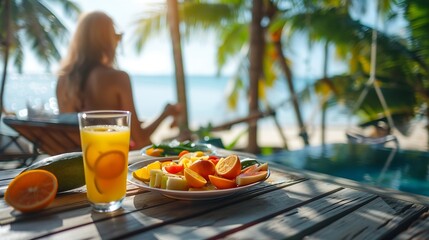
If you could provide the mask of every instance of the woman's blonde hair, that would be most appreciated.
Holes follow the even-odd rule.
[[[60,68],[59,75],[60,78],[65,78],[67,84],[66,87],[71,91],[67,91],[70,95],[81,94],[85,87],[85,82],[91,71],[93,69],[98,66],[112,66],[115,61],[115,53],[118,42],[118,36],[115,31],[113,20],[106,14],[102,12],[97,11],[84,14],[80,17],[77,27],[69,47],[67,55],[63,61]]]

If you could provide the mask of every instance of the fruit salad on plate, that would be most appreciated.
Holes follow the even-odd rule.
[[[261,181],[266,179],[268,175],[268,163],[261,163],[254,159],[246,159],[241,162],[239,156],[234,154],[223,157],[207,154],[201,151],[193,152],[188,152],[185,150],[180,153],[178,159],[163,161],[155,161],[139,169],[135,170],[132,174],[134,178],[143,182],[147,183],[149,187],[170,190],[195,191],[199,191],[223,189],[229,189],[247,185]]]

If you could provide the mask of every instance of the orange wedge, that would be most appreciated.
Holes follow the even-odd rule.
[[[228,179],[233,179],[241,173],[241,163],[238,156],[236,155],[230,155],[228,156],[220,159],[218,163],[216,165],[215,170],[217,175]]]
[[[225,189],[237,187],[236,181],[234,180],[228,179],[213,175],[209,175],[210,182],[218,189]]]
[[[185,168],[184,171],[184,175],[188,185],[191,187],[195,188],[199,188],[204,186],[207,182],[206,179],[194,171],[188,168]]]
[[[55,175],[45,170],[29,170],[15,177],[9,185],[5,193],[5,200],[9,205],[22,212],[34,212],[42,209],[48,206],[55,198],[58,187],[58,183]]]
[[[155,169],[161,169],[162,165],[162,163],[158,161],[156,161],[151,163],[146,166],[139,169],[133,172],[133,177],[141,181],[142,181],[146,182],[150,180],[150,170]]]
[[[163,155],[164,151],[164,149],[158,148],[149,148],[146,150],[146,154],[150,156],[159,157]]]
[[[259,172],[247,173],[243,173],[236,177],[236,182],[238,186],[242,186],[251,184],[265,179],[268,173],[267,171],[257,171]]]

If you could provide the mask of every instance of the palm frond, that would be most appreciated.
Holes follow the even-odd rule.
[[[228,59],[239,54],[243,49],[247,48],[247,40],[249,36],[249,30],[247,25],[243,24],[235,23],[224,29],[221,35],[217,53],[217,65],[220,70],[226,64]]]
[[[68,30],[54,11],[49,7],[57,6],[63,9],[69,18],[77,17],[80,12],[79,8],[74,2],[65,0],[59,0],[57,1],[11,1],[11,38],[10,55],[14,64],[18,71],[22,72],[22,65],[25,57],[22,43],[29,44],[37,59],[49,66],[52,61],[58,61],[60,58],[59,46],[67,39],[68,34]],[[1,23],[5,21],[0,21],[0,27],[1,37],[4,37],[6,27]],[[0,8],[0,16],[4,15],[3,10],[5,9]]]
[[[134,25],[136,26],[134,31],[135,41],[135,45],[137,52],[141,52],[143,48],[146,43],[150,38],[155,36],[168,29],[166,13],[164,9],[163,11],[152,12],[150,16],[141,18],[135,21]]]
[[[406,1],[406,7],[405,16],[409,22],[409,41],[411,42],[412,50],[419,56],[427,63],[429,62],[429,41],[428,37],[429,21],[429,2],[420,0],[412,0]]]

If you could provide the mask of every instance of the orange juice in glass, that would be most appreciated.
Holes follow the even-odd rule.
[[[128,158],[130,135],[130,112],[126,111],[92,111],[79,113],[79,118],[81,141],[84,163],[84,167],[87,192],[87,196],[92,205],[94,210],[98,212],[109,212],[114,211],[120,208],[126,193],[126,186],[128,167]]]

